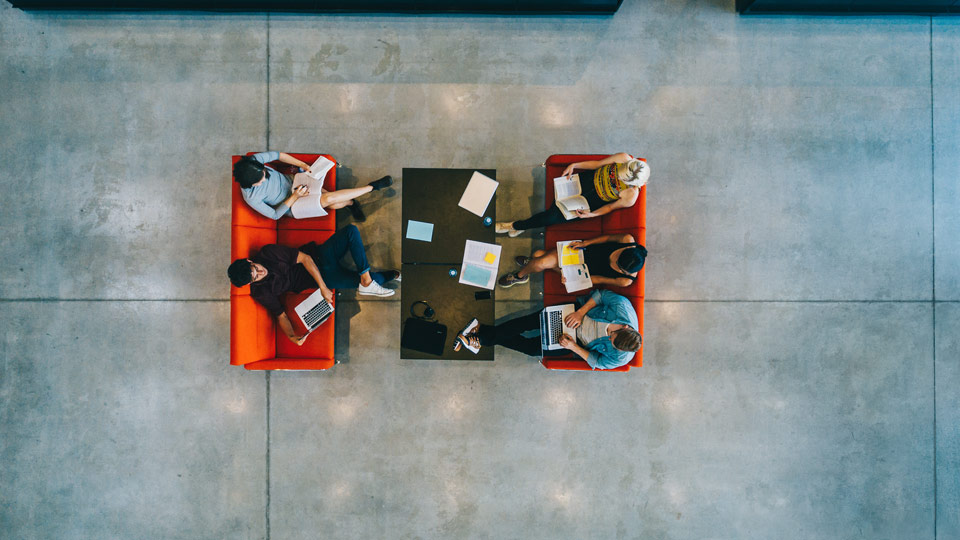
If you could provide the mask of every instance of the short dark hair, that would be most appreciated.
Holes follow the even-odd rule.
[[[249,156],[245,156],[234,164],[233,171],[234,180],[243,188],[248,188],[263,179],[264,173],[264,165],[256,160]]]
[[[614,333],[613,346],[620,350],[630,352],[635,352],[639,350],[642,344],[642,337],[635,329],[628,327],[624,327]]]
[[[639,246],[626,248],[619,256],[617,262],[621,269],[628,273],[638,272],[643,267],[647,253],[646,247],[637,245]]]
[[[250,261],[246,259],[236,259],[228,268],[228,275],[231,282],[235,287],[241,287],[249,284],[252,280],[252,265]]]

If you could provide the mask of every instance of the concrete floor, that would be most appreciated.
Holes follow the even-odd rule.
[[[0,0],[0,155],[6,164],[0,204],[0,537],[13,539],[200,538],[890,539],[960,539],[960,27],[960,17],[737,17],[731,0],[628,0],[613,17],[375,16],[25,13]],[[337,349],[344,363],[327,372],[257,374],[228,366],[229,155],[263,148],[333,154],[343,163],[342,186],[420,166],[489,167],[499,171],[499,216],[513,219],[541,205],[544,158],[553,153],[629,151],[649,158],[653,173],[649,188],[644,367],[622,375],[552,372],[503,348],[494,364],[399,361],[397,299],[340,302]],[[361,225],[375,265],[391,268],[400,262],[400,184],[395,194],[368,198],[369,221]],[[498,295],[500,315],[534,306],[541,280]],[[543,243],[536,235],[503,241],[509,257]]]

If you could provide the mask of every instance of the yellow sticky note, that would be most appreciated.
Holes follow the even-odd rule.
[[[496,258],[495,254],[491,252],[487,252],[484,258],[484,261],[489,264],[493,264],[495,262]]]

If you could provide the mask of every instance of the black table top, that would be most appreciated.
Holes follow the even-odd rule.
[[[466,239],[495,244],[495,225],[483,226],[482,218],[458,206],[459,201],[475,170],[495,180],[496,171],[492,169],[436,169],[404,168],[402,180],[402,263],[422,263],[455,264],[459,268],[462,258]],[[432,242],[407,239],[407,226],[410,219],[434,224]],[[496,192],[488,205],[485,215],[495,219]]]
[[[477,355],[464,348],[457,352],[452,351],[456,336],[473,318],[477,318],[481,324],[493,325],[495,321],[494,298],[495,292],[459,283],[459,275],[453,278],[447,273],[452,266],[459,271],[460,263],[455,265],[409,264],[402,264],[403,276],[400,325],[402,334],[403,326],[410,315],[410,307],[419,300],[424,300],[436,311],[435,320],[447,327],[447,331],[443,354],[438,356],[401,347],[401,359],[485,360],[494,360],[494,346],[482,347]],[[476,292],[489,293],[491,298],[478,300],[475,296]],[[415,313],[420,316],[423,312],[423,305],[418,305]]]

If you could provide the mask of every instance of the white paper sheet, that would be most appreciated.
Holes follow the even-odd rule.
[[[465,244],[465,249],[460,274],[459,283],[470,285],[487,289],[493,290],[497,280],[501,251],[501,246],[497,245],[467,240]]]
[[[556,200],[561,200],[570,197],[576,196],[581,194],[580,180],[578,173],[571,176],[569,180],[564,176],[559,177],[554,179],[555,197]]]
[[[309,195],[300,198],[291,206],[291,212],[294,218],[300,219],[325,216],[328,213],[321,207],[321,199],[323,180],[319,180],[308,173],[299,173],[294,176],[293,188],[295,188],[300,185],[306,185],[309,190]]]
[[[319,180],[322,185],[326,175],[335,165],[334,162],[322,156],[321,156],[310,166],[311,172],[310,174],[314,179]]]
[[[458,204],[461,207],[482,218],[499,184],[498,182],[478,172],[474,172]]]

